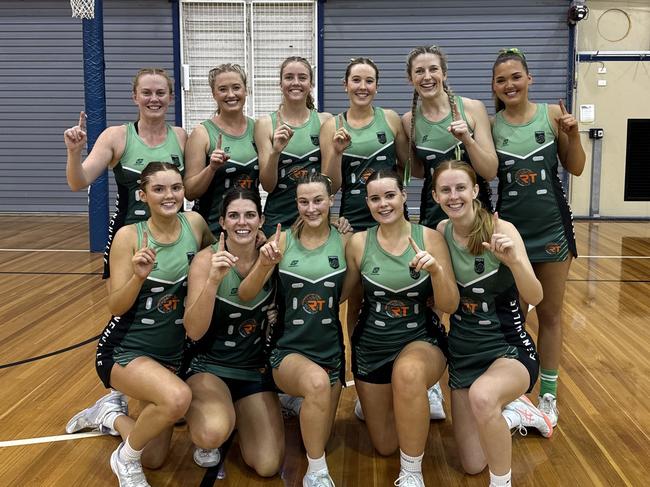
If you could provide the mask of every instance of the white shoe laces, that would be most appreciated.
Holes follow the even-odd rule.
[[[394,486],[399,487],[424,487],[424,484],[421,478],[414,473],[410,472],[401,471],[400,473],[401,475],[394,481]]]

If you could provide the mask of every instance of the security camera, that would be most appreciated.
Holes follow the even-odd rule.
[[[588,7],[583,3],[574,1],[569,8],[568,13],[568,22],[570,25],[574,25],[578,22],[586,18],[587,18],[589,11]]]

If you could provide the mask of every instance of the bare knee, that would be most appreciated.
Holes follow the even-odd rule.
[[[424,371],[422,365],[412,362],[407,363],[397,363],[393,369],[391,381],[393,390],[396,393],[401,396],[407,395],[412,396],[423,392],[426,388],[426,384]]]
[[[305,398],[314,397],[322,398],[329,402],[329,395],[331,387],[330,384],[329,377],[324,370],[318,373],[314,373],[309,376],[306,385],[305,394]]]
[[[278,473],[281,467],[283,459],[281,455],[274,455],[271,454],[267,455],[261,455],[251,459],[250,460],[245,458],[246,464],[250,467],[261,477],[273,477]]]
[[[189,407],[192,396],[191,389],[184,382],[169,388],[162,400],[157,406],[163,409],[171,422],[175,422],[183,418]]]
[[[473,459],[465,458],[461,457],[461,463],[462,467],[466,474],[472,475],[476,475],[481,473],[486,468],[487,464],[486,460],[481,461],[477,459]]]
[[[193,443],[198,447],[206,449],[212,449],[220,447],[228,438],[232,432],[234,427],[234,421],[212,421],[199,425],[200,427],[190,428],[190,432]]]
[[[468,395],[469,401],[472,412],[478,423],[485,424],[492,416],[500,414],[500,407],[491,393],[486,387],[470,387]]]

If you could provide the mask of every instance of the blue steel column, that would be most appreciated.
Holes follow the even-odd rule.
[[[106,118],[104,45],[103,30],[103,9],[102,0],[95,0],[94,19],[83,19],[84,94],[85,98],[85,109],[87,117],[88,154],[91,151],[98,137],[106,127]],[[91,252],[103,252],[108,238],[109,213],[108,208],[108,171],[104,170],[100,177],[88,189],[89,207],[89,235]]]

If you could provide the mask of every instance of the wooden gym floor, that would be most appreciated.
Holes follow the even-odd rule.
[[[69,347],[97,336],[109,318],[101,276],[101,255],[88,253],[86,217],[18,216],[0,216],[0,460],[0,486],[117,486],[107,460],[119,441],[111,436],[65,435],[64,426],[69,418],[105,393],[94,371],[95,341],[59,354],[18,365],[13,363]],[[579,259],[572,264],[564,309],[565,340],[559,387],[560,422],[551,439],[544,439],[533,431],[527,436],[513,436],[513,484],[521,486],[647,486],[650,469],[650,330],[650,224],[626,222],[576,222]],[[197,468],[191,457],[192,447],[184,427],[176,428],[168,460],[162,470],[146,472],[152,486],[300,486],[306,464],[296,418],[286,421],[287,453],[282,477],[264,480],[253,475],[241,461],[236,437],[228,451],[222,472]],[[374,453],[363,423],[353,417],[354,387],[343,390],[332,438],[328,446],[328,463],[336,486],[391,486],[400,468],[398,455],[385,458]],[[423,467],[427,486],[486,486],[489,482],[487,472],[471,477],[461,473],[449,419],[431,423]],[[536,337],[536,316],[531,312],[529,330]]]

